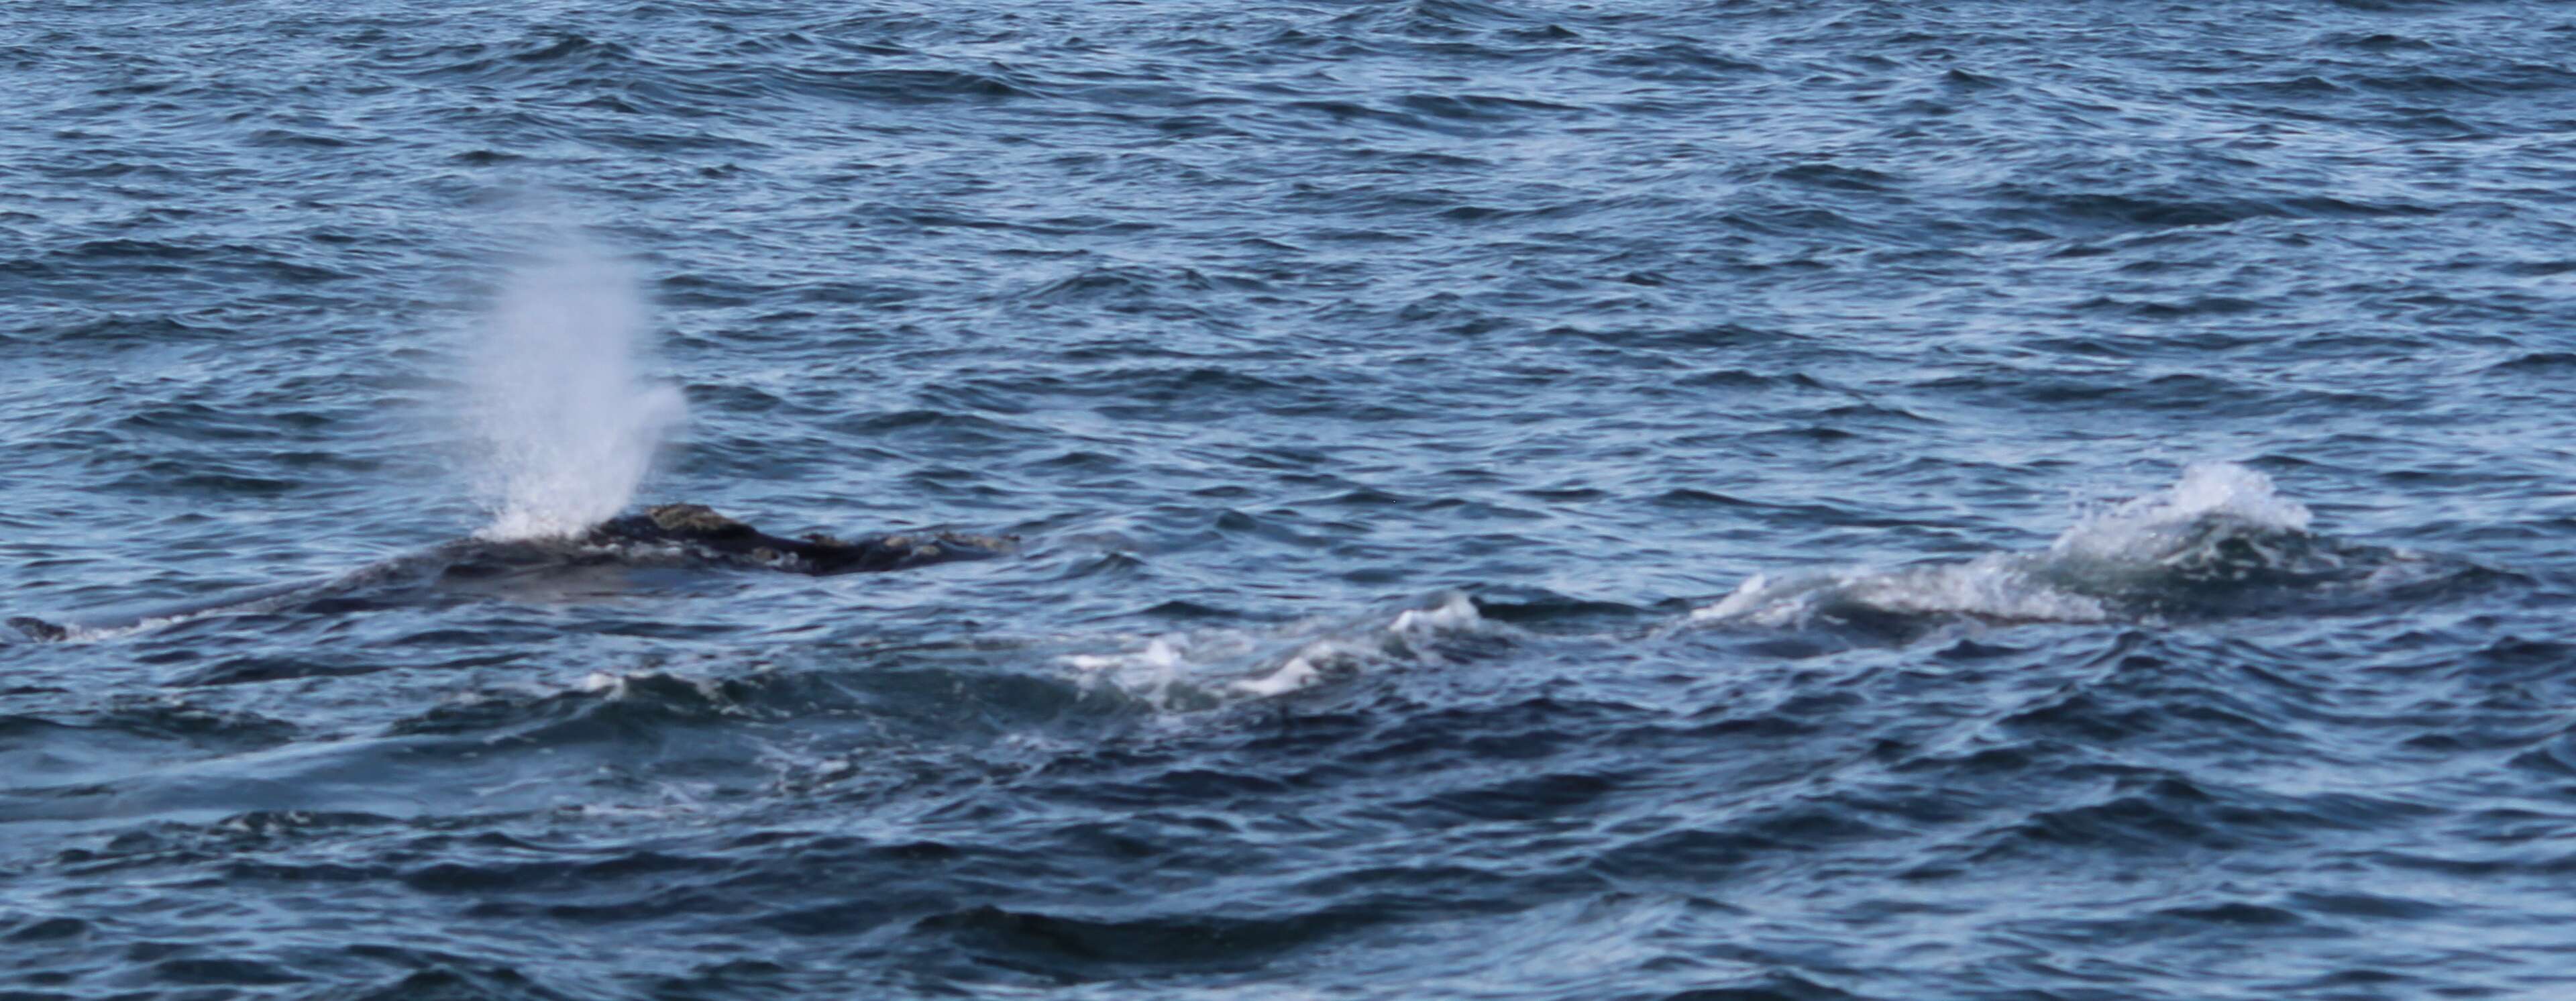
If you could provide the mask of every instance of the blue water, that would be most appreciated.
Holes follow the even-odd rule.
[[[25,3],[0,12],[0,611],[63,626],[0,641],[0,993],[12,998],[1133,998],[1992,999],[2559,998],[2576,990],[2576,398],[2576,15],[2549,4],[1195,3],[865,5],[189,3]],[[671,500],[703,503],[782,535],[944,529],[1019,536],[1002,559],[818,578],[692,554],[542,541],[592,516]]]

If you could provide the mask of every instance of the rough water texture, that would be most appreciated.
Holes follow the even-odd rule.
[[[2547,4],[1208,3],[880,5],[142,3],[17,4],[0,15],[0,556],[9,613],[128,626],[0,646],[0,993],[11,997],[678,999],[814,997],[1812,999],[2561,998],[2576,992],[2576,490],[2576,15]],[[704,503],[784,535],[949,530],[1021,537],[1006,558],[822,579],[499,539],[669,500]],[[599,434],[478,435],[470,413],[496,327],[520,322],[617,346],[508,372],[563,393],[529,428],[601,417],[581,393],[640,407]],[[569,228],[641,294],[542,292],[522,293]],[[496,523],[495,440],[577,445],[517,469],[562,504]],[[597,445],[662,419],[650,472]],[[411,558],[483,533],[470,560]]]

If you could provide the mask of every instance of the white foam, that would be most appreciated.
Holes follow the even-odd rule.
[[[1877,608],[1909,614],[1962,614],[1997,620],[2040,622],[2098,622],[2110,617],[2109,611],[2095,598],[2068,592],[2034,578],[2031,560],[2013,556],[1989,556],[1963,563],[1911,568],[1901,572],[1866,577],[1850,582],[1846,593],[1853,599]]]
[[[2267,475],[2240,465],[2221,462],[2189,464],[2172,487],[2090,513],[2060,535],[2050,546],[2053,553],[2105,559],[2151,559],[2162,553],[2179,533],[2212,518],[2222,518],[2273,531],[2305,531],[2313,516],[2302,504],[2280,495]]]
[[[1787,618],[1781,617],[1781,613],[1794,610],[1788,603],[1780,600],[1783,589],[1766,574],[1756,573],[1742,581],[1736,588],[1720,601],[1693,610],[1689,617],[1694,621],[1742,620],[1753,625],[1776,626],[1789,624]]]
[[[1441,663],[1441,658],[1422,643],[1438,634],[1469,631],[1481,627],[1485,621],[1466,594],[1452,593],[1437,607],[1402,611],[1380,631],[1352,636],[1327,636],[1304,645],[1275,669],[1260,675],[1236,680],[1228,686],[1232,691],[1256,697],[1274,696],[1311,686],[1336,669],[1354,669],[1375,661],[1398,658],[1427,663]]]
[[[1269,631],[1221,629],[1133,638],[1135,648],[1113,654],[1079,654],[1063,660],[1090,680],[1108,683],[1165,709],[1219,704],[1232,698],[1269,698],[1310,687],[1330,677],[1390,663],[1442,663],[1429,641],[1443,635],[1478,631],[1489,627],[1468,596],[1452,593],[1432,607],[1402,610],[1390,619],[1358,624],[1307,623]]]
[[[1141,650],[1117,654],[1069,656],[1064,661],[1091,679],[1106,679],[1119,688],[1161,706],[1168,706],[1173,698],[1175,687],[1181,683],[1184,666],[1203,655],[1191,637],[1179,633],[1148,638]]]
[[[2267,476],[2231,462],[2188,465],[2171,487],[2085,514],[2040,553],[1995,553],[1966,561],[1893,568],[1853,568],[1774,577],[1757,573],[1718,601],[1693,611],[1689,621],[1778,628],[1803,624],[1817,614],[1841,606],[1912,615],[1963,615],[2002,622],[2106,622],[2114,613],[2101,597],[2066,589],[2067,571],[2079,565],[2151,565],[2174,555],[2216,519],[2267,532],[2304,531],[2312,518],[2305,506],[2279,494]]]
[[[1445,632],[1469,630],[1481,626],[1484,619],[1471,600],[1463,593],[1451,593],[1440,605],[1427,609],[1410,609],[1402,612],[1387,626],[1387,631],[1399,636],[1420,637]]]
[[[501,295],[482,333],[473,370],[468,423],[483,447],[474,487],[494,516],[480,536],[503,540],[567,535],[621,512],[641,483],[661,446],[685,422],[686,402],[676,386],[646,381],[638,361],[649,318],[633,275],[591,250],[572,246],[517,274]]]
[[[1315,683],[1323,675],[1314,660],[1301,654],[1291,659],[1269,674],[1255,678],[1238,680],[1229,686],[1230,690],[1254,697],[1272,697],[1305,688]]]
[[[1836,604],[1850,604],[1887,612],[1916,615],[1964,615],[2003,621],[2046,622],[2098,622],[2111,616],[2099,599],[2065,591],[2033,578],[2027,557],[1993,555],[1965,562],[1881,570],[1841,570],[1776,579],[1757,574],[1718,602],[1692,611],[1689,621],[1775,628],[1795,626]]]

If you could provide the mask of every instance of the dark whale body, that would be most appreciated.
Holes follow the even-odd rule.
[[[69,631],[64,626],[29,616],[20,616],[8,619],[7,623],[32,639],[40,641],[58,641],[68,637]]]
[[[690,560],[748,565],[810,575],[894,571],[940,563],[997,556],[1014,548],[1014,538],[944,532],[891,534],[847,540],[817,533],[794,539],[771,535],[697,504],[670,504],[607,520],[571,537],[505,542],[465,539],[377,563],[327,579],[259,586],[107,618],[61,622],[23,616],[6,619],[7,624],[32,641],[60,641],[81,633],[230,612],[270,611],[362,589],[431,587],[498,575],[510,576],[618,562],[664,563],[674,553]]]
[[[899,570],[936,563],[995,556],[1011,547],[1009,539],[944,532],[932,534],[894,534],[849,541],[817,533],[797,539],[773,536],[695,503],[652,506],[641,513],[614,518],[589,529],[581,538],[590,545],[645,544],[676,544],[714,555],[788,571],[818,575]]]

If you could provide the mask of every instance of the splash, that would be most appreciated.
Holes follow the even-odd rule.
[[[1335,623],[1310,622],[1279,631],[1224,629],[1146,637],[1143,647],[1118,654],[1069,656],[1064,660],[1088,681],[1105,681],[1164,710],[1208,709],[1240,699],[1274,697],[1392,663],[1438,664],[1445,661],[1438,648],[1444,640],[1489,631],[1489,625],[1466,594],[1449,593],[1432,606],[1402,610],[1390,620],[1371,617]]]
[[[2165,490],[2125,501],[2082,518],[2052,543],[2051,553],[2100,559],[2154,560],[2168,555],[2200,527],[2214,520],[2275,532],[2305,532],[2312,518],[2305,506],[2278,493],[2270,479],[2259,471],[2229,462],[2189,464],[2175,484]]]
[[[1720,600],[1691,613],[1691,622],[1774,628],[1863,621],[1899,633],[1949,617],[1998,622],[2095,622],[2233,613],[2383,591],[2447,572],[2450,565],[2413,553],[2310,535],[2311,513],[2256,470],[2225,462],[2187,466],[2173,486],[2083,514],[2043,551],[1991,553],[1960,562],[1930,562],[1894,568],[1849,568],[1752,577]]]
[[[487,539],[505,540],[567,535],[622,512],[649,471],[656,453],[685,420],[685,400],[676,385],[650,383],[641,375],[639,341],[648,326],[648,314],[633,275],[592,251],[566,248],[523,270],[505,288],[484,328],[472,370],[471,429],[483,447],[474,477],[478,500],[492,512],[492,522],[478,534]]]

